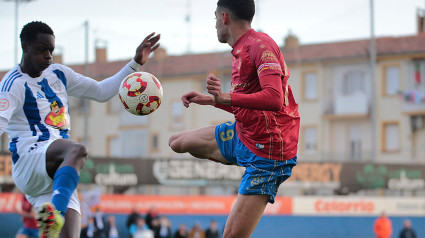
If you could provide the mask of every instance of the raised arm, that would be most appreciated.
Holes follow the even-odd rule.
[[[101,102],[105,102],[118,93],[119,86],[123,79],[131,73],[138,71],[140,66],[145,64],[149,57],[150,53],[157,49],[159,46],[158,42],[160,38],[159,34],[154,36],[155,33],[151,33],[145,38],[137,48],[136,53],[133,59],[116,74],[99,82],[95,80],[77,73],[72,78],[74,79],[69,86],[69,95],[89,99]]]

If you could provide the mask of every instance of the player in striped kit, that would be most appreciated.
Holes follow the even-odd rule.
[[[21,62],[6,74],[0,84],[0,134],[6,132],[11,140],[9,148],[12,153],[13,167],[13,176],[16,186],[26,194],[28,200],[37,210],[37,217],[40,229],[40,237],[58,237],[60,232],[61,237],[78,237],[80,230],[80,207],[76,191],[79,178],[79,172],[85,162],[87,155],[87,148],[83,145],[69,140],[70,120],[68,112],[68,96],[72,96],[104,102],[117,94],[120,83],[129,74],[136,71],[140,65],[146,63],[151,52],[158,48],[159,35],[149,34],[138,47],[134,59],[113,76],[100,82],[84,76],[61,64],[52,64],[52,56],[55,46],[55,38],[52,30],[46,23],[34,21],[25,25],[20,34],[23,56]]]

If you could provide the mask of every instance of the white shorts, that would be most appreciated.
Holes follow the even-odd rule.
[[[12,175],[16,185],[21,192],[25,193],[28,200],[35,208],[40,206],[44,203],[52,201],[52,193],[53,181],[49,176],[46,170],[46,152],[49,146],[55,140],[48,140],[35,144],[38,146],[32,146],[31,149],[27,147],[18,149],[19,160],[12,166]],[[73,209],[80,213],[80,204],[76,189],[72,195],[69,202],[68,207]]]

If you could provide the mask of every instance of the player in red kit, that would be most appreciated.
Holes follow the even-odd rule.
[[[23,193],[21,199],[21,200],[17,202],[16,206],[16,210],[18,214],[22,216],[23,227],[21,227],[17,233],[15,238],[38,238],[39,236],[37,224],[37,222],[35,218],[35,212],[31,203],[30,204]]]
[[[223,236],[225,238],[232,237],[243,238],[251,235],[259,221],[268,202],[273,203],[279,186],[284,181],[290,177],[293,168],[297,162],[297,149],[300,119],[297,106],[288,83],[289,73],[282,54],[276,43],[266,34],[257,32],[250,27],[255,11],[254,0],[218,0],[215,14],[218,40],[231,46],[233,58],[232,67],[231,89],[230,93],[222,92],[221,80],[211,73],[207,78],[207,95],[192,91],[182,96],[184,106],[189,107],[190,103],[214,106],[234,114],[235,121],[184,132],[170,137],[169,144],[174,151],[180,153],[189,153],[198,158],[209,159],[226,164],[235,164],[246,167],[238,192],[237,200],[227,220]]]

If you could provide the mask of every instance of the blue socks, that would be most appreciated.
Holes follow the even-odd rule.
[[[52,203],[56,206],[56,210],[60,211],[61,215],[65,216],[68,204],[72,194],[76,188],[78,184],[79,178],[77,171],[73,167],[69,166],[64,166],[56,171],[53,181],[53,188]]]

